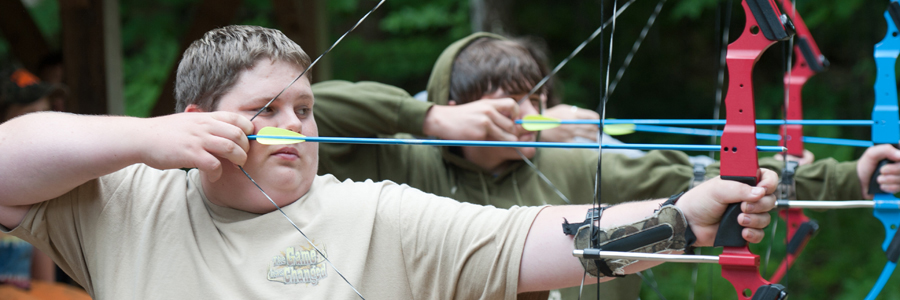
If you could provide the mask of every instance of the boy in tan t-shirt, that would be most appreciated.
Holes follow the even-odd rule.
[[[277,294],[322,298],[321,286],[345,297],[356,294],[340,288],[342,275],[362,295],[432,298],[514,297],[516,293],[576,286],[585,277],[581,262],[572,256],[573,238],[560,232],[561,220],[583,220],[588,206],[551,206],[503,210],[460,203],[389,183],[339,183],[330,176],[316,176],[318,143],[270,146],[247,140],[247,136],[268,125],[318,137],[313,111],[314,101],[307,75],[285,89],[287,84],[310,65],[306,53],[279,31],[252,26],[230,26],[210,31],[187,50],[179,66],[176,87],[177,110],[187,112],[151,119],[47,113],[31,114],[0,125],[0,224],[3,230],[35,243],[59,262],[97,298],[119,298],[135,292],[140,297],[207,297],[262,298]],[[695,246],[710,246],[726,204],[743,202],[742,238],[758,243],[769,220],[777,178],[773,172],[765,171],[757,187],[714,179],[686,193],[671,207],[696,237]],[[599,226],[608,229],[652,218],[665,199],[620,204],[604,211]],[[288,222],[305,229],[310,243],[287,248],[278,255],[258,254],[258,249],[287,238],[300,239]],[[322,243],[336,243],[346,235],[341,244],[362,252],[344,260],[342,249],[313,247]],[[458,273],[429,273],[415,265],[449,266]],[[657,264],[640,261],[617,270],[632,273]],[[283,208],[287,218],[280,226],[269,220],[282,218],[275,206]],[[444,285],[428,291],[425,280],[440,280]],[[269,258],[265,265],[247,264],[247,260]],[[427,210],[439,210],[431,218],[420,217]],[[346,215],[334,215],[335,208],[354,212]],[[672,239],[684,239],[686,231],[675,232]],[[341,203],[344,207],[328,208],[328,203]],[[198,168],[186,174],[177,168]],[[324,261],[326,253],[336,269]],[[452,232],[436,238],[434,232]],[[272,266],[291,266],[287,271]],[[290,275],[291,280],[272,280]],[[468,277],[489,278],[479,282]]]

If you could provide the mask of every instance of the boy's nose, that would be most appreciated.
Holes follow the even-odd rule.
[[[290,113],[287,113],[285,118],[283,118],[282,122],[283,128],[299,133],[302,131],[302,123],[300,119],[294,114]]]

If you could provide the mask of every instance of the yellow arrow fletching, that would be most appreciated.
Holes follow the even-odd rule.
[[[610,124],[608,125],[604,125],[603,131],[607,134],[613,136],[624,135],[631,134],[635,132],[635,124]]]
[[[273,127],[263,127],[257,134],[257,136],[301,137],[305,137],[304,135],[285,129]],[[275,145],[294,144],[303,142],[303,140],[289,139],[271,138],[267,138],[257,137],[257,142],[261,144],[268,145]]]
[[[528,115],[523,118],[523,129],[530,131],[538,131],[550,129],[554,128],[560,125],[560,120],[554,118],[548,117],[541,115]]]

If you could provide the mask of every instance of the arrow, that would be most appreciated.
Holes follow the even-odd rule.
[[[499,147],[524,147],[547,148],[563,148],[596,149],[600,147],[611,149],[658,150],[703,151],[720,151],[720,145],[690,145],[668,144],[615,144],[581,143],[537,142],[514,142],[492,141],[458,140],[397,139],[377,138],[326,137],[309,137],[289,130],[272,127],[264,127],[255,135],[250,135],[247,139],[256,140],[261,144],[272,145],[294,144],[306,141],[310,142],[333,143],[366,144],[392,144],[415,145],[450,146]],[[780,146],[757,146],[757,151],[770,152],[781,152],[785,149]]]

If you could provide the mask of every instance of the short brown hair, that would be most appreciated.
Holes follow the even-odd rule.
[[[242,72],[250,69],[261,59],[265,58],[294,64],[302,69],[309,68],[310,59],[303,49],[278,30],[255,26],[233,25],[208,31],[202,38],[193,42],[185,52],[178,67],[175,87],[176,111],[183,112],[189,104],[195,104],[207,111],[214,111],[221,96],[229,92]]]
[[[508,40],[503,40],[486,37],[475,40],[460,51],[453,63],[450,81],[450,98],[460,104],[474,101],[501,88],[509,94],[523,94],[528,92],[542,79],[546,72],[528,48],[520,42]],[[543,87],[535,93],[541,94],[546,92],[547,88]]]

